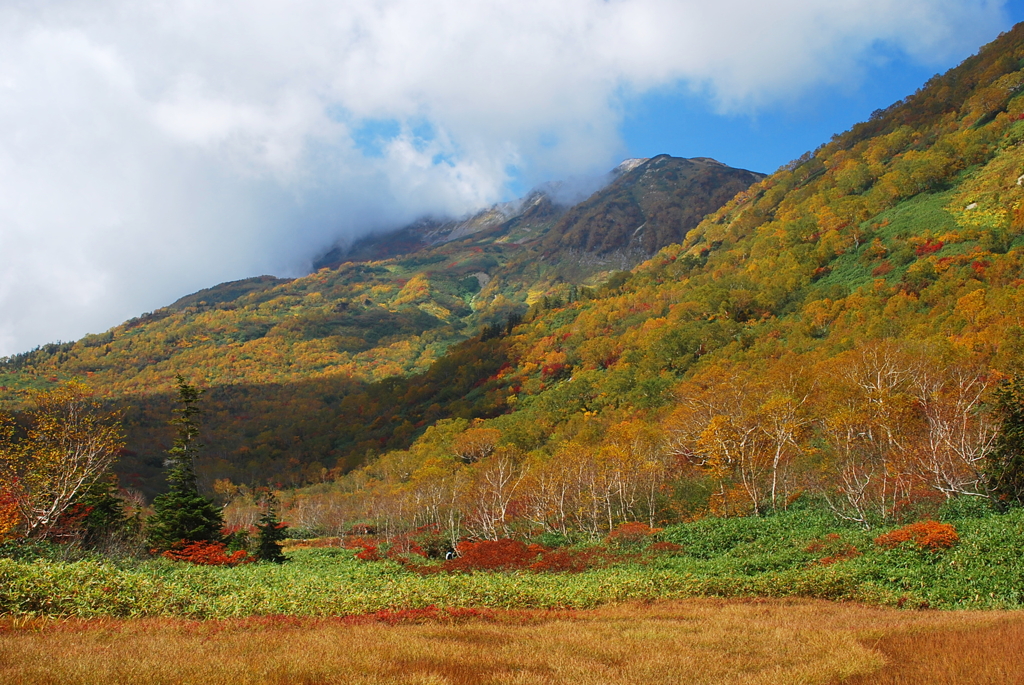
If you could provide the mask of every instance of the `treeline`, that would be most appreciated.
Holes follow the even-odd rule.
[[[1019,369],[1024,357],[1024,187],[1016,183],[1024,163],[1024,27],[1018,27],[915,94],[751,187],[631,273],[621,272],[593,290],[544,282],[539,259],[530,273],[546,286],[529,307],[473,274],[507,259],[498,247],[448,246],[450,277],[406,269],[401,261],[328,270],[226,301],[187,302],[165,318],[53,352],[75,357],[68,365],[137,406],[128,421],[131,472],[153,483],[169,436],[162,425],[171,397],[151,394],[168,388],[171,367],[203,370],[210,412],[200,478],[243,484],[317,485],[328,492],[358,477],[380,482],[372,470],[417,450],[415,439],[443,419],[486,420],[482,428],[501,432],[494,445],[515,450],[513,464],[571,463],[568,444],[597,452],[618,425],[642,426],[660,453],[657,503],[632,495],[603,508],[636,519],[771,510],[801,489],[830,500],[836,511],[858,520],[889,516],[932,493],[982,492],[977,465],[994,422],[992,388]],[[345,335],[316,336],[348,317],[379,309],[417,330],[356,354],[340,351]],[[966,403],[959,432],[974,435],[949,476],[931,446],[955,396]],[[870,390],[855,374],[873,354],[899,367]],[[465,319],[488,324],[485,336],[448,348],[470,332],[458,328],[460,314],[485,301],[487,305]],[[781,419],[792,412],[790,438],[768,437],[763,421]],[[700,399],[734,398],[732,407],[701,409]],[[30,370],[45,375],[59,367],[40,362]],[[420,326],[424,312],[445,326]],[[355,504],[339,521],[357,519]],[[458,467],[471,474],[480,461]]]
[[[500,348],[488,349],[496,338],[453,349],[429,379],[386,380],[371,392],[360,387],[330,389],[335,380],[318,379],[265,393],[253,386],[218,389],[210,397],[216,407],[221,393],[238,392],[236,409],[215,422],[224,429],[207,440],[217,454],[203,467],[209,478],[252,484],[254,474],[270,474],[285,486],[334,477],[376,455],[403,448],[424,429],[444,417],[488,418],[510,410],[523,419],[509,422],[510,440],[527,452],[552,449],[579,414],[590,411],[612,426],[614,416],[664,411],[678,401],[673,388],[706,365],[736,364],[756,368],[791,352],[806,368],[821,368],[829,359],[845,359],[852,348],[885,341],[907,350],[933,349],[937,357],[923,368],[953,357],[991,377],[1011,373],[1024,354],[1021,235],[1024,231],[1024,189],[1015,183],[1024,159],[1024,98],[1020,97],[1021,29],[1015,29],[990,49],[871,122],[871,129],[857,128],[752,187],[688,234],[685,243],[668,247],[632,273],[620,272],[601,288],[586,289],[563,284],[536,301],[517,326],[505,315],[488,328],[485,337],[500,335]],[[902,486],[885,479],[887,512]],[[915,102],[943,102],[912,118]],[[974,86],[933,92],[951,83]]]
[[[580,410],[563,422],[542,447],[530,447],[537,417],[534,406],[490,421],[445,420],[434,425],[407,450],[392,451],[335,481],[285,494],[285,517],[295,527],[324,535],[372,528],[389,537],[428,525],[445,532],[453,543],[463,537],[493,539],[549,533],[597,538],[630,521],[661,525],[708,516],[759,516],[788,509],[796,502],[813,501],[866,528],[933,515],[946,500],[962,497],[996,509],[1024,502],[1023,383],[996,374],[956,348],[873,341],[831,358],[791,354],[753,363],[724,361],[709,365],[671,389],[672,401],[656,410]],[[233,499],[226,509],[229,520],[242,524],[247,514],[246,490],[222,481],[218,488]]]

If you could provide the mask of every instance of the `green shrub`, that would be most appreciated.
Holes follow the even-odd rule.
[[[996,513],[991,501],[987,498],[968,496],[959,496],[948,499],[938,510],[938,519],[944,522],[957,521],[963,519],[983,518]]]

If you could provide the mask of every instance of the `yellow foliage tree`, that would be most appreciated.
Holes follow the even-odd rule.
[[[501,437],[500,431],[492,428],[473,427],[466,430],[455,438],[452,447],[453,454],[466,463],[473,463],[481,460],[493,453]]]
[[[76,380],[50,391],[37,393],[33,397],[37,409],[31,413],[31,427],[25,440],[14,441],[10,422],[0,437],[0,489],[6,490],[14,501],[26,535],[36,537],[48,537],[59,524],[61,517],[87,487],[93,484],[109,469],[124,445],[119,412],[107,412],[87,386]]]

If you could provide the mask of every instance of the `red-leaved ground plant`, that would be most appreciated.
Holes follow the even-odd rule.
[[[530,565],[529,570],[536,572],[549,572],[578,573],[610,562],[614,558],[600,549],[570,550],[564,549],[557,549],[544,552],[541,557]]]
[[[444,563],[445,570],[452,571],[491,570],[506,570],[525,569],[538,559],[546,550],[543,546],[535,544],[528,545],[521,541],[510,539],[501,539],[497,540],[483,540],[476,542],[464,542],[459,544],[458,549],[459,556]]]
[[[805,549],[805,552],[824,555],[813,563],[826,566],[858,557],[862,554],[855,546],[842,540],[841,535],[834,533],[830,533],[820,539],[812,540]]]
[[[607,539],[608,543],[616,546],[629,547],[641,546],[647,543],[651,537],[663,529],[657,528],[653,528],[648,525],[641,522],[628,522],[621,524],[613,529],[609,534]]]
[[[342,542],[344,549],[359,549],[360,551],[354,556],[362,561],[380,561],[382,557],[379,552],[379,542],[376,538],[357,536],[347,536]]]
[[[647,561],[646,552],[657,554],[676,554],[683,551],[683,546],[669,542],[660,542],[647,545],[651,537],[660,530],[641,523],[631,523],[615,529],[609,539],[615,541],[613,550],[603,547],[595,547],[584,549],[552,548],[508,538],[495,540],[464,541],[458,544],[456,556],[439,564],[424,563],[429,555],[411,536],[395,538],[384,554],[377,539],[352,536],[345,539],[344,546],[349,549],[359,549],[355,558],[368,562],[379,561],[385,558],[395,561],[407,569],[423,575],[442,573],[467,573],[477,571],[526,571],[542,573],[577,573],[629,558],[642,562]],[[629,553],[628,548],[644,546],[646,550]]]
[[[465,541],[458,545],[458,556],[439,565],[419,564],[408,556],[397,558],[407,569],[424,575],[439,573],[467,573],[477,571],[581,572],[605,564],[617,557],[600,548],[583,549],[551,549],[538,544],[529,544],[513,539]]]
[[[243,549],[227,555],[224,543],[207,541],[183,541],[176,544],[170,549],[162,553],[163,557],[176,561],[182,561],[200,565],[219,566],[235,566],[253,561]]]
[[[379,553],[377,545],[366,545],[354,556],[362,561],[380,561],[382,558]]]
[[[912,542],[922,549],[935,552],[953,547],[959,542],[959,535],[953,525],[934,521],[921,521],[878,536],[874,541],[878,546],[891,549],[905,542]]]

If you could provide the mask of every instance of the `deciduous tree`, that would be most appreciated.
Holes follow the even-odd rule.
[[[72,381],[49,391],[37,393],[32,397],[36,407],[29,415],[30,425],[24,440],[14,440],[14,427],[9,418],[0,428],[0,490],[15,501],[26,536],[48,537],[59,524],[61,518],[90,485],[96,482],[111,466],[124,446],[120,412],[107,410],[86,385],[77,381]]]

